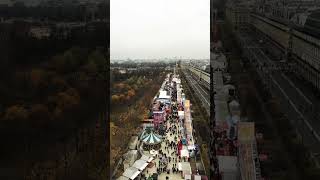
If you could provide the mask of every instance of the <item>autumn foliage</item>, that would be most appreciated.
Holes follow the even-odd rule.
[[[70,122],[75,123],[77,119],[80,119],[85,116],[76,117],[82,113],[87,114],[91,111],[97,111],[94,107],[101,109],[103,99],[101,81],[99,82],[92,80],[90,72],[97,73],[99,69],[103,69],[104,56],[101,49],[91,50],[75,47],[54,56],[48,58],[48,60],[31,68],[22,68],[16,71],[13,71],[8,80],[6,86],[0,86],[0,90],[3,96],[0,116],[0,120],[10,120],[8,122],[13,122],[17,120],[24,120],[32,127],[42,127],[38,125],[49,123],[56,123],[64,119]],[[133,96],[134,91],[130,91],[129,96]],[[72,113],[76,118],[68,118]],[[79,109],[83,109],[80,114],[76,113]],[[83,76],[80,78],[78,77],[78,73]],[[101,99],[97,105],[94,101],[98,101]]]
[[[111,103],[114,105],[120,105],[134,101],[135,96],[136,98],[137,91],[143,91],[143,89],[147,87],[150,83],[150,80],[147,79],[140,76],[133,76],[128,79],[124,81],[119,82],[114,84],[112,90],[113,94],[111,97]]]
[[[125,153],[127,149],[127,145],[130,139],[133,134],[138,133],[141,122],[147,115],[149,106],[153,98],[159,89],[163,80],[164,76],[163,70],[160,66],[155,69],[150,71],[145,70],[134,72],[126,76],[119,76],[117,73],[111,86],[111,94],[112,92],[111,101],[111,109],[110,132],[111,158],[110,156],[111,169],[113,169],[115,164],[120,157]]]

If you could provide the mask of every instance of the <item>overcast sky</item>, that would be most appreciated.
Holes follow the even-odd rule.
[[[166,57],[171,58],[175,57],[190,58],[209,59],[209,51],[210,37],[209,33],[210,27],[210,0],[110,0],[110,47],[111,59],[124,59],[128,58],[135,59],[141,59],[164,58]]]

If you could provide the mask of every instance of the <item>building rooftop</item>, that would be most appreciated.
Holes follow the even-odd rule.
[[[162,90],[160,90],[160,93],[158,98],[161,99],[170,99],[171,97],[172,96],[168,95],[168,91]]]
[[[123,176],[131,179],[135,179],[140,173],[140,172],[137,168],[131,167],[128,168],[128,170],[127,168],[123,174]]]
[[[133,167],[139,169],[141,171],[142,171],[147,167],[149,163],[148,162],[141,159],[137,160],[136,160],[132,166]]]

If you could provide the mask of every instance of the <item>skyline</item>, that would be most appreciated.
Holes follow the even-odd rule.
[[[139,0],[135,1],[125,0],[111,0],[110,5],[110,59],[159,59],[169,57],[179,57],[191,59],[209,59],[210,55],[210,32],[210,11],[209,0],[205,0],[200,2],[195,0],[177,0],[173,1],[167,0]]]

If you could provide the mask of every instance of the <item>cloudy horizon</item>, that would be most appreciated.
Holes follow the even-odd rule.
[[[210,55],[209,49],[210,43],[210,0],[138,0],[134,1],[130,0],[111,0],[110,5],[110,51],[111,59],[158,59],[169,58],[198,59],[209,59]]]

